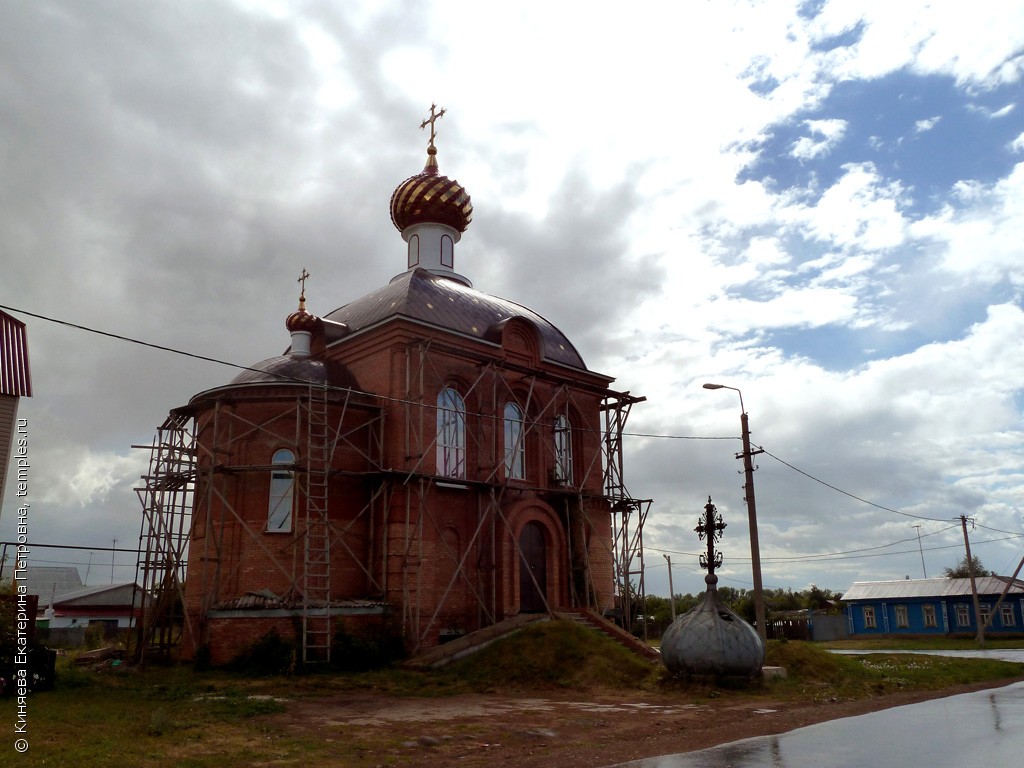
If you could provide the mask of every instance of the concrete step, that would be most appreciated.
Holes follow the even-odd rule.
[[[404,662],[403,666],[418,668],[440,667],[476,652],[503,636],[511,634],[536,621],[551,620],[547,614],[521,614],[511,618],[429,649]]]
[[[569,620],[591,628],[609,637],[628,649],[654,664],[662,664],[660,651],[627,632],[617,625],[594,612],[586,609],[578,610],[556,612],[556,616],[565,620]]]

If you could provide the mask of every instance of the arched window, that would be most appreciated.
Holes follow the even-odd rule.
[[[419,253],[419,236],[414,234],[410,238],[408,242],[408,255],[407,264],[410,269],[418,265],[420,260]]]
[[[570,423],[564,415],[560,415],[555,419],[554,428],[554,448],[555,458],[554,477],[557,482],[566,483],[571,483],[573,476],[571,430]]]
[[[453,245],[452,238],[447,235],[443,235],[441,238],[440,248],[441,246],[440,259],[441,265],[447,267],[454,268]]]
[[[523,424],[523,411],[514,403],[506,403],[504,410],[504,463],[506,478],[523,479],[525,475],[525,444]]]
[[[457,391],[451,388],[445,388],[439,393],[437,401],[437,440],[436,471],[439,475],[456,478],[465,478],[466,469],[465,458],[466,439],[465,430],[465,402]]]
[[[273,453],[270,489],[267,528],[268,532],[291,532],[294,500],[294,473],[291,468],[295,461],[295,456],[290,450],[281,449]]]

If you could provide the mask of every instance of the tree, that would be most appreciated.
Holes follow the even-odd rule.
[[[955,567],[945,567],[944,572],[946,578],[968,578],[970,574],[966,555],[960,559]],[[980,559],[976,554],[971,557],[975,577],[996,575],[994,573],[984,568]]]

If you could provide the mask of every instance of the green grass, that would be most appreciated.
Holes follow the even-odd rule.
[[[771,641],[768,646],[766,664],[784,667],[788,676],[771,684],[779,691],[804,692],[816,691],[815,698],[855,699],[907,690],[940,690],[954,686],[991,680],[1008,680],[1024,678],[1024,664],[986,659],[968,659],[901,653],[873,653],[862,656],[833,654],[821,645],[796,641]]]
[[[400,754],[395,729],[347,729],[331,741],[286,717],[293,702],[330,696],[336,701],[347,696],[440,697],[469,692],[491,692],[497,695],[555,696],[571,690],[573,697],[601,696],[646,697],[664,700],[701,699],[720,695],[710,687],[669,679],[665,673],[600,635],[567,622],[543,622],[490,645],[478,654],[436,671],[415,671],[398,668],[354,674],[327,673],[259,678],[221,671],[197,673],[186,667],[137,669],[124,665],[89,672],[60,659],[56,689],[30,696],[28,711],[30,753],[23,761],[0,757],[0,765],[88,765],[92,768],[135,766],[143,768],[225,768],[236,765],[269,765],[315,767],[336,765],[371,766],[388,763],[387,755]],[[735,700],[745,697],[808,701],[872,697],[903,690],[936,690],[984,680],[996,682],[1024,678],[1024,666],[1004,662],[899,654],[852,656],[832,654],[814,643],[771,641],[767,663],[787,667],[787,678],[721,693]],[[0,701],[0,722],[13,731],[16,701]]]
[[[884,638],[861,638],[816,644],[823,648],[851,650],[977,650],[979,647],[976,638],[920,637],[915,638],[897,637],[888,637]],[[985,649],[1024,649],[1024,638],[1007,639],[995,637],[996,638],[986,638]]]
[[[553,621],[534,624],[509,637],[499,640],[470,657],[451,665],[443,674],[451,679],[462,682],[477,690],[494,690],[498,688],[529,689],[559,688],[582,689],[592,688],[627,689],[647,688],[654,685],[658,676],[658,669],[618,644],[595,632],[571,622]]]

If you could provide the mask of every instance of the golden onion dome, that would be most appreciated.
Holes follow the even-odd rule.
[[[322,324],[322,320],[314,315],[307,312],[303,307],[297,311],[292,313],[287,317],[285,325],[289,332],[304,332],[314,333]]]
[[[472,219],[472,204],[469,194],[458,182],[440,174],[436,159],[436,147],[429,146],[427,162],[422,172],[405,180],[395,189],[390,202],[391,219],[400,232],[410,226],[422,223],[434,223],[446,225],[461,233],[466,230]]]
[[[301,283],[302,287],[300,294],[298,308],[286,318],[285,327],[290,333],[303,332],[316,333],[323,325],[322,319],[306,311],[306,301],[304,292],[305,282],[310,276],[304,267],[301,276],[297,282]]]

